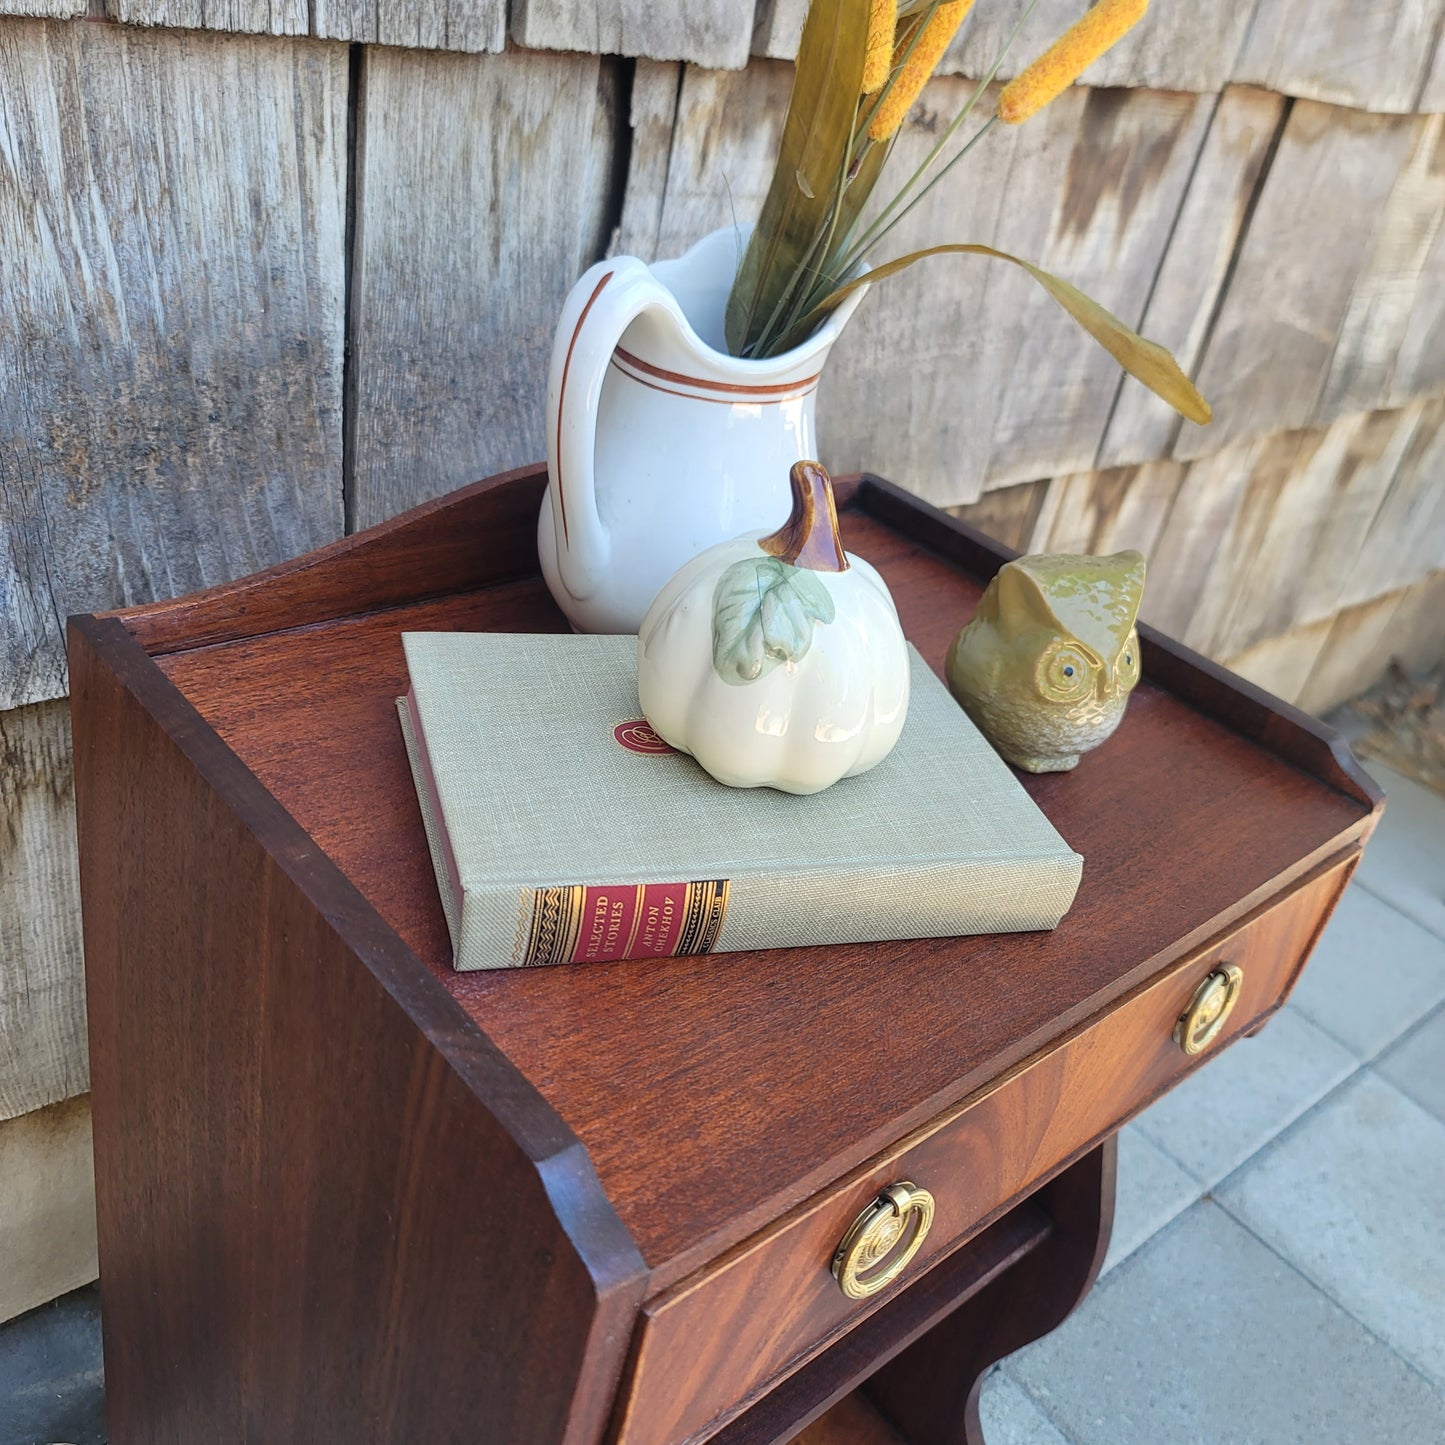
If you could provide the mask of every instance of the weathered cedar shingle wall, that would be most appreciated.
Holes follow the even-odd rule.
[[[0,1121],[80,1092],[86,1084],[62,628],[64,615],[193,589],[274,562],[466,480],[541,455],[541,397],[553,318],[572,279],[606,249],[664,256],[761,203],[806,0],[603,0],[0,0],[0,844]],[[820,400],[825,460],[884,471],[1026,547],[1100,550],[1139,545],[1152,559],[1146,611],[1158,622],[1308,707],[1322,708],[1372,681],[1392,654],[1424,665],[1445,637],[1445,0],[1155,0],[1144,23],[1074,91],[1020,132],[994,134],[911,218],[898,244],[954,238],[994,242],[1063,272],[1177,352],[1216,404],[1212,428],[1191,428],[1117,371],[1022,275],[970,257],[929,262],[869,298],[834,355]],[[1026,0],[982,0],[899,145],[920,156],[990,58]],[[1025,58],[1084,8],[1085,0],[1041,0],[1015,53]]]
[[[0,1119],[83,1091],[86,1075],[76,882],[63,633],[65,614],[206,586],[332,539],[343,529],[342,440],[348,77],[346,48],[314,42],[11,18],[0,22],[0,528],[0,1028]]]

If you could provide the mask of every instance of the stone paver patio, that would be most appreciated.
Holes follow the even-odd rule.
[[[1372,768],[1390,800],[1385,817],[1289,1004],[1256,1039],[1242,1041],[1121,1131],[1115,1235],[1102,1278],[1080,1310],[1054,1334],[1005,1361],[984,1386],[983,1419],[989,1445],[1433,1445],[1445,1440],[1445,799],[1388,770]]]

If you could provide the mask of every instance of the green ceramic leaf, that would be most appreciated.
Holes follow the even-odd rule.
[[[713,598],[713,665],[722,680],[740,686],[764,676],[781,662],[800,662],[813,643],[814,623],[830,624],[835,618],[834,600],[816,573],[764,554],[732,564],[720,575]]]

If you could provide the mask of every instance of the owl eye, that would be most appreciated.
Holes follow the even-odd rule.
[[[1046,698],[1062,701],[1072,701],[1086,696],[1093,688],[1093,667],[1088,658],[1077,648],[1061,642],[1046,650],[1040,658],[1036,674],[1039,691]]]
[[[1137,633],[1131,633],[1118,659],[1115,670],[1117,681],[1125,685],[1131,685],[1138,679],[1140,671],[1140,653]]]

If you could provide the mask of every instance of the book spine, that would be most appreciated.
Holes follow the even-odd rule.
[[[859,869],[830,873],[778,871],[686,883],[631,883],[524,888],[514,891],[466,890],[455,966],[462,970],[618,960],[734,951],[1046,929],[1056,926],[1075,898],[1083,861],[1068,852],[1044,857],[956,862],[901,869]]]
[[[523,893],[512,950],[512,965],[525,967],[570,962],[598,962],[707,953],[715,949],[729,902],[729,880],[703,880],[690,882],[592,886],[576,885],[528,890]]]

